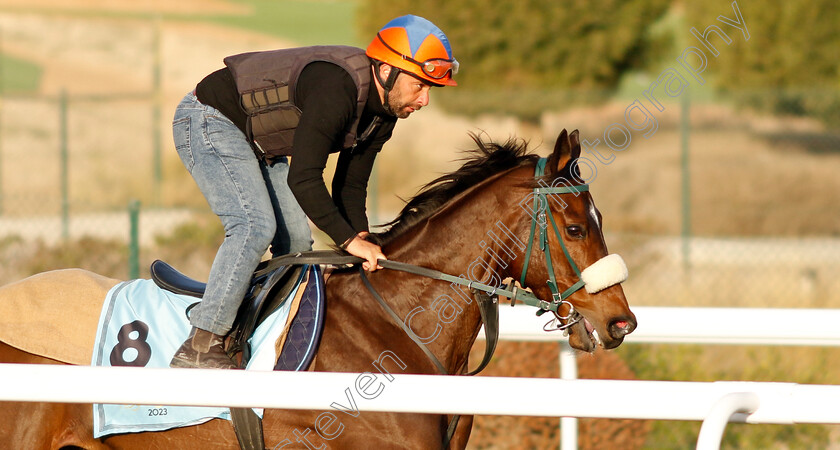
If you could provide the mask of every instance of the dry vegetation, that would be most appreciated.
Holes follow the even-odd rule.
[[[469,448],[489,450],[494,449],[543,449],[556,447],[560,437],[559,419],[554,418],[499,416],[475,416]],[[559,377],[558,345],[553,343],[519,342],[500,342],[493,359],[481,376],[505,376],[555,378]],[[604,449],[618,447],[626,449],[642,448],[651,425],[649,421],[594,419],[579,419],[579,449]],[[595,355],[587,355],[579,358],[578,372],[579,378],[594,379],[635,379],[634,375],[623,361],[612,352],[600,352]],[[533,392],[534,396],[549,402],[564,402],[562,392]],[[471,354],[470,361],[480,361],[484,351],[479,344]]]
[[[840,176],[840,139],[807,120],[758,117],[720,105],[696,105],[692,110],[691,153],[692,233],[708,237],[780,236],[794,239],[758,241],[750,248],[728,240],[705,241],[692,248],[690,274],[684,273],[680,240],[664,238],[681,232],[681,167],[678,105],[666,105],[658,132],[648,140],[634,134],[634,142],[608,166],[600,166],[592,191],[603,215],[610,249],[623,254],[632,268],[627,290],[632,305],[675,305],[840,307],[840,287],[834,275],[840,267],[840,251],[834,241],[840,233]],[[45,74],[38,97],[13,97],[3,101],[0,175],[6,216],[56,215],[60,209],[59,118],[56,97],[64,89],[69,95],[70,200],[75,212],[123,207],[131,197],[151,203],[153,124],[151,88],[156,26],[160,33],[163,88],[160,120],[164,175],[160,206],[192,208],[206,213],[206,205],[178,159],[170,142],[169,119],[180,97],[231,53],[292,45],[278,39],[206,24],[142,19],[93,18],[61,14],[65,11],[115,10],[139,12],[200,10],[235,13],[240,6],[219,0],[148,1],[144,2],[89,0],[2,0],[0,7],[0,50],[41,64]],[[606,106],[579,108],[545,115],[539,127],[503,117],[465,118],[449,115],[432,106],[401,124],[378,161],[378,219],[385,222],[420,185],[456,166],[457,151],[471,147],[468,131],[485,130],[493,139],[525,138],[538,153],[548,154],[560,128],[581,129],[584,139],[599,138],[608,124],[622,120],[627,103],[615,102]],[[89,241],[57,248],[11,238],[0,242],[1,276],[6,282],[60,264],[84,266],[110,276],[124,277],[124,244]],[[179,229],[160,243],[143,249],[143,265],[162,256],[197,278],[205,278],[220,231],[211,218],[192,229]],[[556,446],[557,420],[478,417],[473,437],[473,448],[546,448]],[[557,376],[556,350],[545,344],[504,343],[486,375]],[[583,420],[580,448],[641,448],[650,424],[640,422]],[[613,352],[580,359],[581,377],[632,378],[633,374]],[[142,94],[134,99],[91,100],[90,95]],[[725,360],[727,351],[713,348],[698,359]],[[80,260],[72,252],[116,256]],[[837,382],[824,373],[802,382]],[[826,353],[803,354],[815,367]],[[56,255],[51,265],[38,264],[44,253]],[[757,364],[773,364],[772,357],[764,355]],[[832,238],[821,241],[802,241],[801,237]]]

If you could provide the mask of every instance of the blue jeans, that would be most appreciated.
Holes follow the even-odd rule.
[[[257,159],[244,133],[216,109],[199,103],[193,92],[186,95],[177,107],[173,121],[173,132],[176,149],[183,163],[196,182],[214,212],[221,220],[225,230],[225,236],[212,265],[203,299],[190,313],[190,321],[193,326],[218,334],[225,334],[231,328],[239,306],[247,292],[252,273],[270,245],[273,256],[294,252],[310,250],[313,242],[307,218],[288,187],[287,178],[289,166],[286,157],[268,167]]]

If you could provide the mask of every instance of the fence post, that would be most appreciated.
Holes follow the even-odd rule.
[[[3,101],[2,97],[6,95],[5,88],[5,66],[3,62],[4,57],[0,56],[0,163],[2,163],[2,139],[3,135],[2,130],[2,117]],[[3,215],[4,199],[2,188],[2,177],[0,176],[0,215]],[[0,28],[0,48],[2,48],[2,28]],[[0,175],[2,174],[2,164],[0,164]]]
[[[60,149],[60,175],[62,234],[63,241],[69,239],[69,183],[68,162],[69,158],[68,151],[68,95],[66,89],[62,88],[59,97],[59,113],[60,127],[59,131]]]
[[[162,71],[161,67],[162,63],[161,48],[161,19],[159,15],[154,20],[153,43],[153,72],[152,76],[153,82],[153,104],[152,108],[153,146],[153,204],[160,207],[161,199],[162,171],[162,151],[161,146],[162,132],[161,128],[162,106],[163,97],[162,90]]]
[[[2,121],[3,99],[2,96],[5,94],[2,79],[2,75],[0,75],[0,215],[3,215],[4,209],[4,198],[2,178],[2,159],[3,161],[2,142],[3,135],[2,128]],[[0,74],[2,74],[3,68],[0,62]]]
[[[682,205],[682,247],[683,269],[687,273],[690,268],[690,250],[691,228],[691,206],[689,148],[690,118],[690,109],[689,90],[685,90],[681,97],[681,161],[682,183],[681,189]]]
[[[560,341],[560,350],[559,354],[560,364],[560,378],[564,380],[574,380],[578,378],[577,363],[575,354],[575,350],[572,349],[567,340]],[[561,417],[560,420],[561,435],[560,440],[560,450],[577,450],[578,446],[578,422],[576,417]]]
[[[128,265],[129,279],[135,279],[139,278],[139,224],[140,202],[137,200],[131,200],[128,207],[129,213],[130,228],[129,245],[129,252]]]

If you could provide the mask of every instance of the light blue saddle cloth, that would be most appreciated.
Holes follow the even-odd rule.
[[[176,294],[161,289],[151,280],[132,280],[115,285],[107,294],[100,317],[91,365],[98,366],[109,366],[168,367],[173,355],[188,336],[191,328],[185,313],[186,308],[197,300],[193,297]],[[229,408],[155,405],[124,405],[94,404],[94,438],[120,433],[160,431],[183,426],[196,425],[215,418],[230,419]],[[255,331],[250,341],[253,354],[246,370],[273,370],[276,358],[274,344],[286,325],[291,303],[288,299],[294,297],[297,288],[289,294],[280,307],[267,318]],[[255,410],[261,417],[263,411]]]

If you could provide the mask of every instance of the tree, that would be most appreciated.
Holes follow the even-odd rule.
[[[372,36],[392,18],[409,13],[427,18],[444,30],[461,65],[461,71],[456,78],[460,87],[445,95],[466,97],[460,107],[472,105],[479,110],[487,110],[487,103],[473,104],[480,99],[487,101],[486,92],[501,92],[497,98],[490,99],[496,110],[511,112],[511,98],[504,93],[519,97],[530,94],[536,102],[527,102],[532,114],[539,113],[541,107],[539,100],[546,91],[594,90],[609,91],[616,87],[622,74],[629,70],[645,66],[666,43],[652,39],[647,31],[667,10],[671,0],[583,0],[569,1],[547,0],[463,0],[458,2],[439,0],[366,0],[361,5],[359,13],[361,30],[364,36]]]
[[[840,60],[837,53],[840,48],[840,4],[835,0],[816,0],[802,1],[769,0],[761,2],[738,2],[737,6],[748,29],[750,38],[746,42],[736,29],[729,47],[715,36],[715,42],[724,47],[709,70],[715,74],[717,88],[740,104],[775,113],[815,116],[832,125],[840,125]],[[711,23],[722,24],[715,19],[720,15],[735,18],[731,0],[716,0],[705,2],[685,2],[686,20],[701,32]]]

